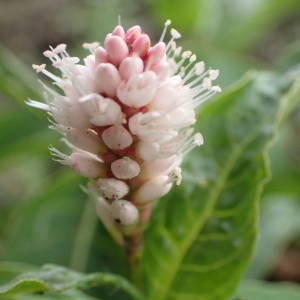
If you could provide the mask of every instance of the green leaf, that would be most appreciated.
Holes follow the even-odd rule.
[[[8,283],[0,287],[0,295],[31,293],[36,293],[47,292],[58,293],[74,289],[86,290],[98,286],[110,286],[124,291],[134,299],[141,299],[141,295],[139,293],[127,280],[120,276],[108,273],[100,273],[84,274],[72,271],[63,267],[55,265],[45,265],[40,269],[20,275]]]
[[[262,208],[262,212],[260,224],[260,232],[254,258],[252,261],[251,265],[247,272],[247,277],[252,278],[262,278],[268,274],[276,262],[278,258],[291,241],[300,234],[300,208],[299,199],[296,200],[287,196],[278,194],[274,194],[268,196],[263,199]]]
[[[17,208],[7,221],[7,237],[4,244],[3,249],[2,259],[27,262],[28,263],[40,265],[46,262],[71,266],[81,271],[95,272],[96,271],[114,272],[120,274],[126,274],[126,263],[124,254],[121,248],[116,245],[100,223],[97,218],[93,203],[88,203],[91,199],[86,199],[86,195],[81,191],[79,185],[83,181],[80,177],[63,166],[64,171],[55,173],[51,176],[44,179],[44,183],[38,191]]]
[[[257,281],[244,281],[239,287],[235,297],[240,297],[237,299],[254,300],[300,300],[300,288],[296,285],[284,283],[278,283],[276,284],[272,283],[268,283]]]
[[[256,234],[257,206],[262,187],[268,176],[268,169],[266,165],[266,150],[276,131],[289,98],[285,93],[287,89],[275,75],[269,74],[251,73],[237,84],[206,105],[200,113],[198,127],[205,135],[206,144],[190,156],[184,169],[188,170],[183,177],[186,181],[166,197],[158,202],[149,229],[146,233],[144,255],[139,275],[143,274],[149,300],[176,299],[222,300],[231,295],[246,267],[253,248]]]

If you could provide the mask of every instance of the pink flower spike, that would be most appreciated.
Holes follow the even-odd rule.
[[[220,72],[215,69],[208,69],[203,62],[197,62],[197,57],[190,51],[186,51],[176,44],[181,33],[169,28],[171,22],[167,19],[160,40],[154,43],[147,34],[143,32],[140,26],[134,26],[125,31],[121,25],[117,25],[106,37],[102,48],[98,42],[83,45],[90,53],[82,59],[70,56],[64,43],[55,48],[51,47],[43,53],[60,74],[50,72],[45,65],[33,65],[34,69],[55,84],[55,90],[42,82],[46,97],[45,104],[30,99],[27,103],[32,106],[47,111],[52,120],[52,128],[63,135],[63,140],[70,149],[71,154],[65,154],[52,147],[50,149],[55,160],[69,166],[77,173],[90,179],[86,190],[96,201],[96,209],[99,217],[116,241],[121,244],[142,235],[142,231],[146,228],[155,200],[163,196],[170,191],[172,185],[181,183],[182,177],[181,165],[185,155],[194,148],[203,145],[203,136],[198,132],[193,132],[197,114],[196,109],[215,94],[221,91],[220,87],[214,83]],[[166,36],[170,36],[170,40],[166,41]]]
[[[123,59],[128,56],[129,51],[127,45],[123,39],[121,37],[117,36],[108,36],[105,40],[104,44],[107,52],[108,58],[114,65],[118,66]]]

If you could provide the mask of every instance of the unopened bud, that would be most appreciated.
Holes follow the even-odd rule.
[[[163,196],[169,192],[172,186],[172,182],[171,184],[169,178],[167,175],[162,175],[150,180],[144,184],[134,193],[132,197],[134,198],[137,203],[144,204],[148,203],[159,198]]]
[[[97,134],[96,132],[90,129],[85,130],[83,129],[71,128],[67,128],[65,132],[66,133],[66,137],[70,143],[81,149],[92,153],[99,154],[105,153],[107,151],[107,147],[104,144],[102,140]]]
[[[68,163],[73,170],[80,175],[84,177],[91,178],[104,177],[106,174],[106,170],[104,164],[99,160],[92,156],[87,153],[81,152],[73,152],[68,158]]]
[[[130,202],[126,200],[115,200],[111,205],[111,211],[113,219],[119,224],[127,226],[135,224],[138,220],[139,214],[137,208]]]
[[[128,54],[129,53],[128,48],[124,40],[120,37],[115,35],[111,35],[106,38],[104,43],[107,54],[109,59],[114,65],[118,66],[120,63]]]
[[[112,35],[118,36],[122,38],[123,40],[125,37],[125,32],[122,26],[121,25],[117,25],[119,26],[116,26],[114,30],[112,31]]]
[[[102,92],[111,97],[115,96],[117,87],[121,81],[121,79],[118,71],[115,66],[109,63],[102,63],[97,67],[96,74],[96,87],[97,91]]]
[[[95,52],[95,63],[97,64],[106,63],[108,62],[108,58],[107,53],[105,49],[101,47],[98,47]]]
[[[113,172],[114,176],[120,179],[131,179],[137,176],[140,172],[140,167],[138,163],[130,158],[126,156],[122,158],[114,161],[111,165],[111,171]]]
[[[102,133],[102,137],[105,144],[111,149],[116,150],[120,150],[124,149],[128,147],[132,144],[133,140],[131,135],[130,134],[123,126],[119,125],[115,125],[108,128]]]
[[[128,29],[125,36],[126,43],[129,43],[127,44],[132,45],[135,40],[140,36],[142,31],[140,27],[141,26],[135,25],[137,26],[134,26]]]
[[[142,34],[133,42],[132,47],[132,51],[136,53],[141,57],[143,57],[147,54],[151,44],[149,36],[146,34]]]
[[[124,182],[120,180],[113,178],[102,178],[98,180],[97,181],[97,185],[101,193],[105,199],[110,200],[118,200],[122,198],[129,193],[129,189],[128,185]]]
[[[120,73],[123,79],[127,80],[131,77],[135,75],[139,74],[143,71],[144,65],[142,59],[138,57],[134,56],[132,57],[128,57],[123,60],[120,65],[119,70]]]

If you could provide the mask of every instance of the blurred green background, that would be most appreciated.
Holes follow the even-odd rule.
[[[262,69],[283,71],[298,64],[300,60],[300,0],[160,0],[156,1],[122,0],[0,0],[0,223],[0,257],[2,261],[12,260],[23,264],[16,264],[16,271],[28,268],[26,264],[59,263],[81,271],[96,271],[98,266],[111,270],[123,263],[122,253],[109,253],[114,259],[101,255],[101,249],[110,247],[111,240],[92,214],[86,197],[79,187],[82,180],[50,159],[48,144],[58,145],[58,135],[48,129],[48,123],[43,113],[26,106],[23,101],[29,98],[40,100],[42,97],[36,74],[30,69],[31,63],[46,63],[41,53],[50,45],[66,42],[69,46],[69,51],[79,56],[84,53],[81,47],[83,42],[100,41],[117,24],[119,14],[125,28],[139,23],[154,38],[159,38],[165,19],[171,19],[173,26],[183,34],[180,44],[196,53],[199,59],[204,60],[208,66],[220,69],[221,75],[218,83],[223,89],[236,81],[250,69]],[[255,300],[300,299],[300,290],[295,286],[287,285],[275,287],[263,284],[261,280],[272,282],[290,281],[295,284],[300,282],[300,110],[296,109],[288,118],[281,130],[280,135],[270,152],[273,177],[266,187],[261,204],[260,231],[256,253],[238,293],[247,299]]]

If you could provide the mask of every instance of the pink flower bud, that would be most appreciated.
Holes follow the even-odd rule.
[[[111,149],[116,150],[120,150],[124,149],[128,147],[132,144],[133,140],[132,137],[128,131],[121,125],[116,125],[108,128],[104,130],[103,134],[102,132],[102,137],[105,144]]]
[[[117,36],[109,36],[105,39],[105,43],[104,43],[107,54],[109,59],[114,65],[118,66],[123,59],[127,57],[129,51],[127,46],[125,42],[121,37]]]
[[[137,143],[136,150],[137,155],[141,158],[146,161],[151,161],[155,159],[159,153],[160,149],[160,145],[158,143],[145,141],[141,141]]]
[[[116,91],[117,87],[121,81],[121,79],[118,71],[115,66],[109,63],[102,63],[97,67],[96,74],[96,90],[101,93],[105,93],[106,95],[110,97],[114,97],[116,95]]]
[[[155,73],[151,71],[148,71],[143,73],[133,76],[127,82],[123,81],[118,87],[117,94],[121,102],[128,106],[139,108],[148,104],[153,98],[156,92],[158,82]]]
[[[139,215],[137,208],[130,202],[126,200],[115,200],[111,205],[111,210],[112,216],[115,221],[121,225],[127,226],[135,224],[138,221]]]
[[[127,30],[125,37],[125,40],[128,45],[132,45],[135,40],[140,36],[142,31],[140,27],[140,26],[135,25],[137,26],[134,26]]]
[[[104,144],[101,139],[96,132],[90,129],[85,130],[83,129],[71,128],[67,128],[65,132],[66,133],[66,137],[70,143],[79,148],[86,151],[97,154],[101,154],[106,152],[107,148]]]
[[[126,156],[122,158],[114,161],[111,165],[111,170],[115,177],[119,178],[120,179],[131,179],[137,176],[140,172],[140,167],[138,163],[130,158]]]
[[[173,169],[174,169],[174,166],[178,160],[175,155],[174,155],[167,158],[154,160],[154,161],[145,162],[141,167],[142,171],[140,175],[139,176],[140,179],[151,179],[156,177],[160,175],[168,175],[169,172]]]
[[[74,171],[80,175],[84,177],[91,178],[104,177],[106,174],[106,170],[103,163],[87,153],[83,152],[73,152],[68,158],[68,162],[67,162]]]
[[[131,77],[138,74],[142,73],[142,72],[144,68],[144,64],[141,58],[134,56],[132,57],[128,57],[123,60],[120,65],[119,70],[120,73],[123,79],[127,80]]]
[[[97,65],[99,64],[108,62],[108,58],[106,50],[102,47],[98,47],[96,51],[95,52],[95,64]]]
[[[112,31],[112,35],[118,36],[122,38],[123,40],[125,37],[125,33],[124,29],[121,25],[117,25],[119,26],[116,26],[114,30]]]
[[[160,42],[158,43],[149,49],[148,60],[149,61],[150,59],[152,63],[155,64],[159,63],[165,56],[165,49],[166,47],[164,42]]]
[[[157,199],[163,196],[169,192],[172,186],[172,182],[171,184],[167,175],[163,175],[155,178],[149,181],[144,184],[134,193],[132,197],[136,203],[143,204],[145,204]]]
[[[102,178],[98,180],[97,181],[97,185],[101,193],[105,199],[110,200],[118,200],[122,198],[129,193],[129,186],[124,182],[120,180],[113,178]]]
[[[133,52],[138,54],[140,57],[144,57],[147,54],[150,47],[151,42],[149,36],[146,34],[142,34],[133,42],[132,46],[132,50]]]

